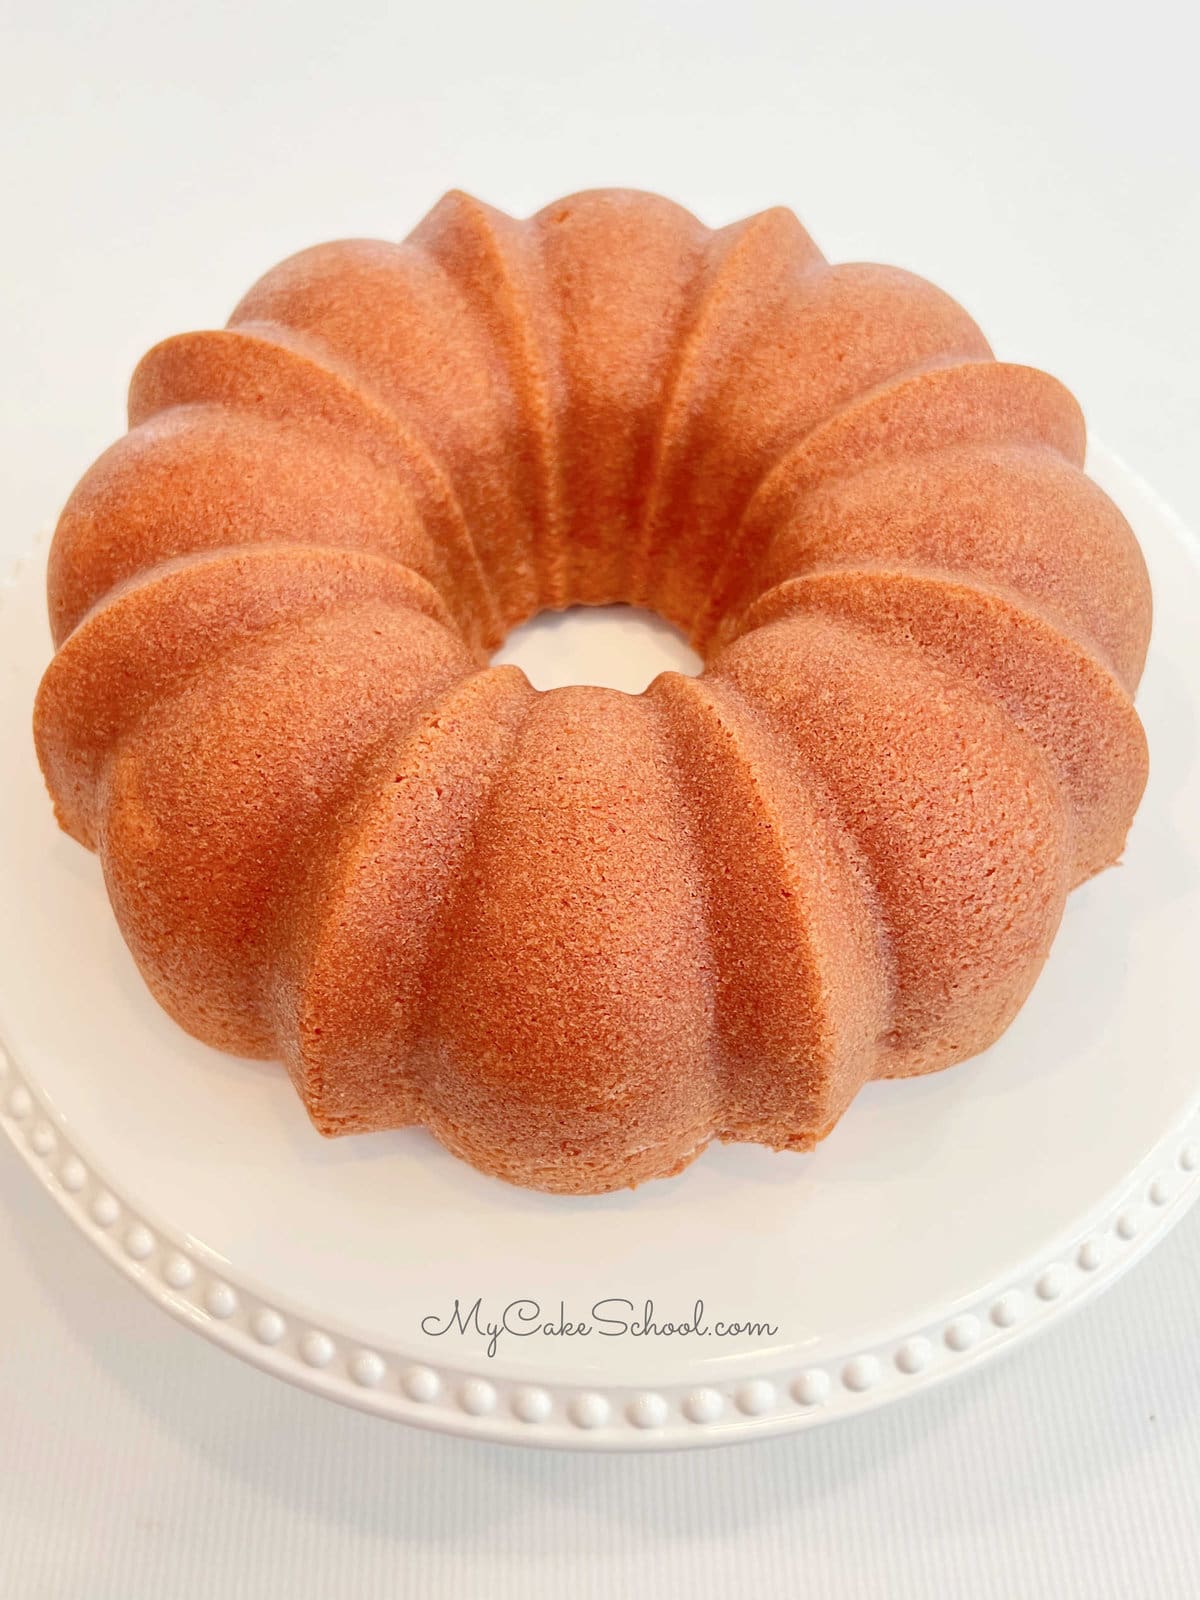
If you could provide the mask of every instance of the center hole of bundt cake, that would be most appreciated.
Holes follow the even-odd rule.
[[[536,689],[545,690],[572,685],[590,685],[638,694],[664,670],[695,676],[702,670],[702,662],[681,631],[652,612],[625,605],[596,606],[575,606],[561,612],[543,612],[512,630],[494,658],[494,664],[514,664],[522,668]]]

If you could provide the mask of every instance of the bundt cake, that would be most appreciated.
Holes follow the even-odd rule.
[[[1039,370],[996,362],[971,318],[928,282],[889,267],[827,264],[790,211],[779,208],[712,232],[679,206],[647,194],[601,190],[560,201],[523,223],[452,192],[399,244],[354,239],[302,251],[251,288],[224,330],[175,336],[149,351],[131,381],[129,432],[90,468],[63,511],[49,560],[48,597],[55,646],[35,707],[36,746],[62,828],[101,857],[115,916],[151,991],[183,1028],[220,1049],[284,1061],[317,1129],[330,1136],[418,1123],[482,1171],[545,1190],[594,1193],[677,1172],[715,1137],[803,1151],[827,1134],[866,1079],[935,1071],[983,1049],[1008,1025],[1044,964],[1069,888],[1118,857],[1147,775],[1144,737],[1132,703],[1151,626],[1147,573],[1129,525],[1083,473],[1084,425],[1072,396]],[[684,629],[706,664],[698,678],[665,672],[640,696],[583,686],[536,693],[519,668],[487,664],[509,629],[540,610],[613,602],[651,608]]]

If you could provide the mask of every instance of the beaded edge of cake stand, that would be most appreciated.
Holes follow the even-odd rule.
[[[140,1215],[68,1138],[8,1053],[0,1046],[0,1124],[42,1182],[107,1258],[169,1312],[257,1365],[351,1405],[414,1423],[492,1439],[623,1448],[640,1443],[671,1446],[789,1431],[874,1406],[948,1376],[998,1349],[1114,1279],[1181,1215],[1200,1190],[1200,1114],[1162,1143],[1101,1218],[1015,1280],[945,1317],[909,1330],[902,1337],[822,1363],[721,1384],[602,1388],[495,1378],[369,1346],[307,1312],[264,1298],[175,1232]]]

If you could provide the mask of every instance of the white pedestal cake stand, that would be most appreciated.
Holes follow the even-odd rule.
[[[713,1148],[680,1178],[605,1198],[563,1199],[525,1193],[473,1173],[416,1129],[325,1144],[311,1129],[280,1068],[229,1059],[185,1037],[151,1002],[115,929],[97,861],[56,830],[30,745],[29,706],[49,652],[39,555],[15,578],[0,607],[3,779],[0,789],[0,1064],[0,1125],[76,1227],[162,1307],[227,1349],[317,1393],[390,1417],[481,1438],[596,1449],[698,1445],[801,1429],[896,1400],[1012,1346],[1114,1280],[1175,1222],[1200,1188],[1200,943],[1199,554],[1194,541],[1119,462],[1100,455],[1091,469],[1127,512],[1146,549],[1155,587],[1157,626],[1139,705],[1148,729],[1154,771],[1124,862],[1073,894],[1052,958],[1029,1003],[999,1045],[969,1064],[925,1080],[871,1085],[816,1153],[794,1158],[745,1147]],[[590,674],[570,655],[556,664],[563,679]],[[686,1329],[702,1300],[701,1331]],[[640,671],[632,637],[625,664]]]

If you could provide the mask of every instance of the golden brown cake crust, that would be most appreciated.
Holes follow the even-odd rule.
[[[1070,887],[1118,858],[1146,779],[1146,745],[1132,701],[1150,635],[1150,592],[1138,544],[1114,505],[1083,475],[1084,425],[1072,396],[1040,371],[996,362],[971,318],[932,285],[890,267],[829,265],[790,212],[780,208],[713,232],[667,199],[617,189],[575,195],[519,222],[461,194],[448,194],[402,244],[354,239],[301,252],[253,286],[224,330],[175,336],[146,355],[130,386],[130,430],[86,474],[63,511],[49,562],[48,601],[56,648],[34,711],[38,752],[61,826],[100,855],[116,918],[151,991],[187,1030],[224,1050],[284,1060],[317,1128],[330,1136],[420,1123],[482,1171],[543,1190],[594,1193],[677,1172],[715,1137],[802,1151],[827,1134],[867,1079],[937,1070],[987,1047],[1011,1020],[1043,966]],[[620,601],[651,608],[682,626],[705,658],[700,678],[663,674],[640,696],[583,687],[536,693],[519,670],[487,665],[508,630],[540,609]]]

